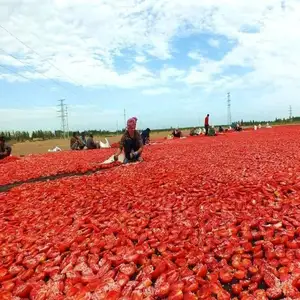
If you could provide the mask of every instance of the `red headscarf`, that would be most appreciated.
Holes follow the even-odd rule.
[[[135,117],[131,117],[133,118],[128,119],[127,124],[127,130],[131,133],[135,132],[133,131],[136,130],[136,124],[138,119]]]

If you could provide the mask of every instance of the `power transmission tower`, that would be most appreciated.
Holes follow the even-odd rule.
[[[293,116],[292,111],[292,107],[290,104],[289,109],[289,118],[291,122],[293,117],[292,114]]]
[[[65,105],[65,116],[66,120],[65,118],[66,122],[66,135],[68,139],[69,137],[69,129],[68,114],[68,107],[69,106]]]
[[[227,97],[227,120],[228,118],[227,122],[230,127],[232,123],[231,114],[231,101],[230,92],[228,92]]]
[[[64,138],[66,138],[66,123],[67,125],[66,118],[66,112],[65,107],[66,109],[65,104],[65,99],[59,99],[61,100],[57,100],[59,101],[59,106],[58,104],[59,110],[58,110],[60,121],[61,119],[61,130]]]

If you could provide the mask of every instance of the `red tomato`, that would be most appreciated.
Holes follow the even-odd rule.
[[[191,292],[188,292],[183,294],[183,299],[186,300],[197,300],[198,298],[195,294]]]
[[[156,279],[157,278],[165,271],[166,267],[166,263],[164,261],[160,261],[162,262],[159,262],[155,269],[152,273],[152,275],[151,273],[152,278]]]
[[[242,291],[243,289],[241,285],[242,284],[233,284],[232,287],[232,291],[235,295],[239,295]]]
[[[220,271],[219,276],[221,282],[223,283],[227,283],[231,282],[234,276],[234,274],[229,270],[224,269]]]
[[[28,283],[23,283],[25,284],[22,284],[16,287],[15,291],[14,289],[14,294],[19,297],[24,298],[28,298],[32,289],[32,285]]]
[[[207,272],[207,266],[203,264],[199,264],[201,265],[198,265],[196,270],[197,270],[196,276],[202,278],[204,278],[206,276]]]
[[[282,292],[281,288],[277,287],[274,287],[267,289],[266,294],[270,299],[279,299],[281,297],[282,293]]]
[[[132,276],[137,270],[136,265],[133,263],[129,263],[131,264],[124,264],[120,266],[120,271],[124,274],[130,276]]]
[[[235,278],[240,280],[245,278],[246,276],[246,271],[244,270],[239,270],[235,271],[233,276],[235,277]]]
[[[0,291],[0,299],[3,300],[12,300],[13,298],[12,294],[10,293],[12,292],[6,291]]]
[[[15,283],[11,280],[7,281],[1,283],[2,287],[3,290],[7,291],[12,292],[15,285]]]
[[[14,265],[10,266],[10,267],[8,271],[11,275],[15,276],[20,273],[20,272],[24,270],[24,267],[23,266]],[[1,274],[0,276],[1,278]]]
[[[19,277],[22,281],[26,281],[33,276],[34,272],[35,273],[33,269],[27,269],[29,270],[24,270],[23,272],[19,274]]]
[[[168,295],[168,299],[171,300],[180,300],[184,299],[184,295],[182,291],[183,290],[178,289],[180,290],[176,290],[170,291],[172,292]]]
[[[143,300],[143,293],[140,291],[136,290],[132,292],[130,299],[135,300]]]

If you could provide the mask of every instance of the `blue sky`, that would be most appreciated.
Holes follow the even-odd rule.
[[[226,96],[230,90],[232,101],[232,119],[270,120],[276,117],[287,117],[290,104],[295,115],[300,115],[299,89],[300,45],[299,21],[300,5],[297,0],[281,1],[212,0],[208,1],[150,0],[144,1],[122,0],[113,1],[103,0],[48,0],[42,5],[36,0],[10,1],[0,0],[0,114],[0,130],[59,129],[60,125],[56,110],[59,99],[65,98],[69,108],[69,129],[115,129],[124,125],[123,111],[125,107],[127,117],[138,116],[140,128],[154,128],[202,125],[204,116],[210,112],[212,124],[227,123]]]

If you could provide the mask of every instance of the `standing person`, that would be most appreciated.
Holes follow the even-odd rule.
[[[135,117],[134,117],[127,120],[127,128],[124,134],[121,139],[120,144],[120,146],[117,152],[114,156],[114,160],[117,161],[119,156],[122,152],[124,148],[124,151],[125,155],[124,164],[131,162],[139,161],[143,161],[141,156],[143,149],[143,142],[140,134],[136,129],[137,118]]]
[[[11,145],[10,147],[5,141],[5,137],[3,136],[1,136],[0,139],[0,159],[4,159],[6,157],[10,156],[12,151]]]
[[[93,135],[94,134],[90,134],[87,140],[86,145],[87,149],[100,149],[100,147],[99,143],[94,142]]]
[[[143,145],[149,144],[150,142],[150,134],[151,130],[148,128],[146,129],[141,133],[141,137],[143,142]]]
[[[207,136],[208,135],[209,127],[209,116],[211,115],[207,114],[207,117],[206,115],[204,123],[205,131],[205,135]]]

